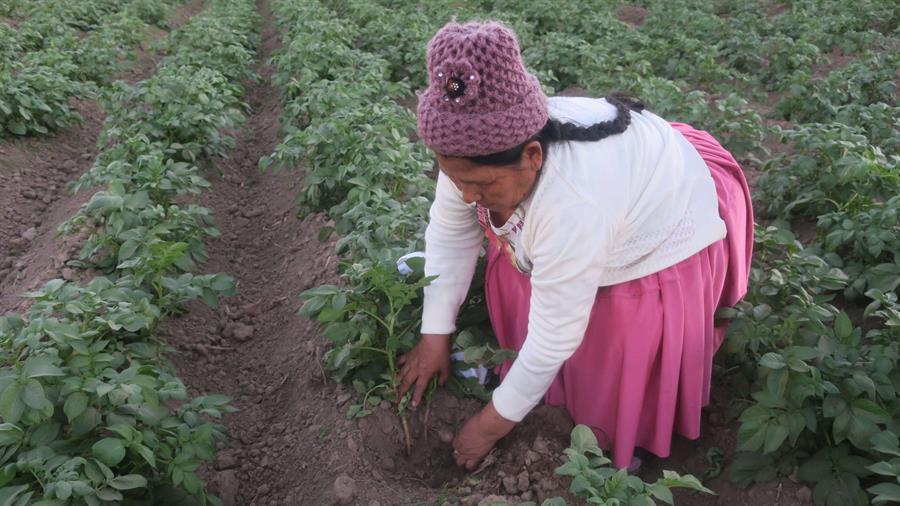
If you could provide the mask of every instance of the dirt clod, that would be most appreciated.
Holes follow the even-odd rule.
[[[26,229],[22,234],[21,238],[28,242],[33,241],[37,236],[37,229],[33,227]]]
[[[223,338],[236,340],[239,342],[244,342],[250,339],[254,333],[254,327],[241,322],[229,322],[223,331]]]
[[[218,495],[222,500],[224,506],[237,506],[240,504],[237,499],[238,497],[240,482],[236,470],[225,470],[218,473],[215,480],[215,489]]]
[[[237,461],[234,454],[229,452],[225,452],[217,455],[215,463],[215,468],[219,470],[230,469],[237,467]]]
[[[530,489],[531,483],[530,485],[529,474],[527,470],[520,473],[517,477],[516,486],[519,492],[526,492]]]
[[[334,483],[333,490],[338,503],[343,505],[350,504],[356,496],[356,482],[346,474],[341,474],[336,479]]]
[[[511,494],[516,494],[518,491],[517,481],[516,477],[512,476],[505,476],[502,481],[503,486],[505,491]]]

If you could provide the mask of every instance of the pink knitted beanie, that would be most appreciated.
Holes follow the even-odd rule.
[[[428,87],[419,97],[417,112],[417,128],[420,137],[427,146],[436,152],[448,156],[478,156],[500,152],[520,144],[539,131],[548,119],[547,100],[536,77],[525,70],[516,36],[510,29],[497,22],[470,22],[463,24],[451,22],[439,30],[427,47]]]

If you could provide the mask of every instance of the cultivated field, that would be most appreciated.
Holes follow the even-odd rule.
[[[897,103],[900,9],[890,0],[733,1],[655,0],[632,2],[313,0],[0,0],[0,316],[0,410],[0,505],[205,504],[249,505],[642,504],[838,506],[900,503],[900,303],[900,116]],[[601,96],[616,90],[641,98],[652,112],[708,130],[736,155],[751,182],[758,225],[750,292],[743,303],[718,315],[733,322],[717,360],[711,401],[699,441],[675,440],[670,458],[650,461],[635,478],[611,468],[563,410],[542,405],[509,435],[474,474],[455,468],[446,440],[490,395],[476,380],[457,377],[414,412],[397,394],[397,356],[413,346],[421,312],[422,265],[410,260],[411,274],[400,275],[394,261],[421,248],[434,182],[434,158],[415,137],[415,91],[425,87],[425,43],[452,17],[459,19],[501,19],[518,32],[527,66],[540,77],[548,94]],[[458,369],[496,365],[512,356],[495,345],[477,281],[460,316]]]

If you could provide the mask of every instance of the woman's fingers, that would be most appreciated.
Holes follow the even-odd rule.
[[[413,367],[409,366],[405,366],[401,371],[401,381],[399,389],[399,395],[401,398],[405,396],[408,391],[415,381],[418,375],[417,371]],[[398,398],[398,403],[400,400]]]
[[[415,408],[420,404],[422,397],[426,390],[430,381],[430,377],[426,377],[425,375],[420,375],[417,380],[412,402],[412,407]]]
[[[441,368],[440,373],[439,379],[439,383],[442,387],[445,384],[449,376],[449,365],[445,365],[445,366]]]

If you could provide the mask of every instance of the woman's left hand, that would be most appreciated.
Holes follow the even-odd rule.
[[[490,451],[498,440],[504,436],[514,427],[516,423],[508,420],[499,415],[491,402],[483,409],[466,422],[453,441],[453,455],[457,465],[469,471],[474,471],[478,464]]]

